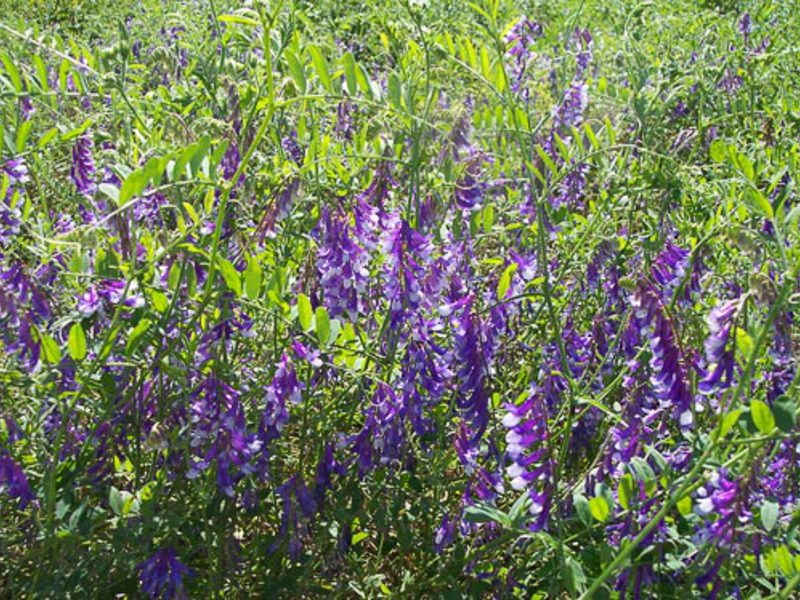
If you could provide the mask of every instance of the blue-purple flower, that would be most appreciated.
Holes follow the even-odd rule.
[[[85,134],[78,137],[72,149],[72,164],[70,172],[70,176],[78,192],[83,195],[90,196],[94,193],[96,186],[94,179],[96,171],[92,150],[93,150],[93,143],[90,136]]]
[[[141,591],[151,598],[166,600],[176,598],[188,598],[184,585],[184,579],[191,576],[192,572],[180,561],[172,548],[167,547],[158,550],[148,559],[137,565]]]

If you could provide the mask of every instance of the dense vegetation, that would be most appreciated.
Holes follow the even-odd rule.
[[[309,0],[197,1],[0,0],[0,535],[0,597],[350,597],[455,598],[792,597],[800,582],[800,427],[797,423],[800,280],[800,172],[800,12],[794,2],[692,2]]]

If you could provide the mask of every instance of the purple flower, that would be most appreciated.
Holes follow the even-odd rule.
[[[486,160],[485,156],[479,152],[472,152],[467,160],[465,169],[460,179],[456,182],[455,197],[456,204],[462,209],[467,210],[474,210],[480,208],[482,202],[488,186],[479,180],[481,169]]]
[[[317,465],[314,492],[314,499],[319,507],[324,500],[325,495],[332,487],[332,479],[333,475],[343,476],[347,473],[345,465],[337,461],[334,454],[334,447],[332,443],[327,443]]]
[[[751,17],[749,12],[745,12],[740,20],[738,25],[738,29],[744,40],[744,44],[747,45],[749,40],[750,33],[752,32],[752,26]]]
[[[690,251],[683,249],[669,241],[662,252],[658,255],[651,268],[651,275],[660,287],[664,298],[669,300],[682,284],[690,262]],[[687,299],[690,286],[686,285],[681,299]]]
[[[332,317],[346,315],[353,319],[365,310],[370,276],[369,266],[370,256],[364,247],[358,243],[354,236],[347,218],[343,214],[335,215],[325,207],[320,222],[320,248],[317,254],[316,264],[323,293],[323,302]]]
[[[505,41],[508,46],[508,55],[513,60],[512,77],[512,88],[515,92],[520,90],[527,67],[533,55],[534,41],[543,35],[543,28],[541,24],[523,17],[517,21],[505,37]]]
[[[712,474],[707,485],[698,488],[697,495],[696,511],[702,516],[708,518],[704,529],[700,532],[701,538],[710,540],[727,547],[735,541],[738,533],[744,524],[752,520],[752,515],[748,507],[748,496],[746,483],[738,479],[731,479],[726,469],[722,468]]]
[[[570,170],[559,184],[557,192],[552,201],[553,206],[557,207],[563,205],[565,205],[573,210],[583,208],[583,195],[586,184],[589,171],[589,166],[585,163],[580,163],[571,168]]]
[[[261,419],[261,436],[266,444],[280,435],[289,418],[287,403],[298,404],[302,402],[304,385],[299,382],[292,362],[287,353],[283,352],[272,381],[266,390],[266,407]]]
[[[95,286],[91,284],[88,289],[78,297],[78,301],[77,308],[82,317],[86,318],[96,313],[102,306],[100,297]]]
[[[307,521],[317,512],[317,506],[315,501],[302,478],[299,474],[295,474],[283,484],[277,488],[277,493],[283,503],[283,509],[277,541],[270,548],[270,552],[275,552],[284,542],[288,542],[289,557],[293,560],[299,560],[302,554],[304,538],[308,537]]]
[[[730,95],[735,95],[743,84],[743,78],[739,75],[727,72],[725,76],[718,82],[717,87]]]
[[[165,600],[175,598],[187,598],[183,582],[184,578],[193,576],[191,570],[181,563],[172,548],[167,547],[157,551],[148,559],[137,565],[141,591],[152,598]]]
[[[31,369],[38,365],[41,349],[41,341],[37,331],[41,331],[51,316],[49,302],[44,293],[24,271],[20,264],[16,264],[0,272],[0,320],[3,326],[2,337],[8,351],[13,353]]]
[[[548,446],[549,438],[546,403],[540,390],[534,386],[528,398],[520,404],[506,404],[507,413],[503,419],[503,424],[508,430],[506,437],[506,451],[513,463],[506,468],[513,489],[520,491],[527,490],[532,502],[530,509],[533,519],[530,528],[535,532],[547,527],[552,499],[553,467]]]
[[[554,128],[557,129],[569,130],[571,126],[576,126],[580,124],[589,101],[588,94],[588,88],[586,84],[579,81],[575,81],[570,86],[565,93],[561,102],[553,109],[554,123]]]
[[[487,428],[489,417],[489,395],[486,389],[485,382],[490,354],[486,352],[482,333],[484,329],[478,318],[472,312],[472,297],[465,299],[460,317],[454,320],[454,357],[460,365],[458,372],[458,385],[456,403],[461,413],[469,425],[472,443],[476,444]]]
[[[576,55],[577,77],[583,77],[593,57],[593,39],[588,29],[581,29],[576,27],[573,33],[573,43],[578,46],[578,51]]]
[[[730,340],[733,323],[740,305],[739,298],[721,304],[714,308],[708,316],[709,336],[705,342],[705,355],[708,369],[704,377],[698,384],[700,391],[707,393],[728,387],[732,384],[734,364],[734,352],[732,348],[726,349]]]
[[[192,393],[190,443],[194,456],[190,462],[188,478],[196,478],[212,464],[216,463],[217,484],[221,492],[232,497],[236,480],[242,475],[253,473],[255,469],[252,462],[262,445],[262,441],[247,430],[244,413],[237,390],[212,374],[203,381]]]
[[[79,193],[90,197],[94,192],[96,188],[94,177],[96,172],[95,165],[92,153],[93,143],[91,138],[85,134],[78,137],[72,151],[72,164],[70,176]]]
[[[365,410],[365,417],[364,424],[361,430],[353,439],[353,450],[357,456],[360,474],[364,475],[378,465],[387,465],[393,462],[398,462],[402,458],[405,445],[406,436],[403,416],[403,407],[393,390],[387,384],[379,383],[376,388],[371,401]]]
[[[294,162],[299,166],[301,166],[303,162],[305,154],[303,150],[300,146],[297,139],[297,135],[295,131],[293,131],[283,139],[281,143],[282,147],[289,155]]]
[[[445,513],[440,524],[435,530],[434,543],[434,550],[437,554],[441,554],[453,541],[455,537],[457,522],[456,520],[451,520],[448,514]]]
[[[0,168],[0,190],[5,189],[5,196],[0,202],[0,245],[6,245],[19,233],[21,224],[21,214],[20,210],[21,200],[25,190],[24,186],[29,179],[27,166],[22,158],[16,158],[6,161]]]
[[[631,298],[631,303],[636,312],[630,326],[639,328],[640,334],[648,337],[651,354],[650,365],[652,373],[650,379],[654,392],[662,407],[671,408],[682,429],[690,429],[693,423],[692,400],[686,369],[681,352],[675,340],[674,323],[666,314],[657,293],[650,284],[642,283]]]
[[[0,454],[0,495],[6,494],[13,499],[17,499],[19,503],[19,507],[23,509],[31,502],[36,499],[30,488],[27,478],[22,470],[10,457]]]
[[[423,279],[427,271],[425,267],[430,258],[430,242],[415,230],[403,219],[398,219],[395,228],[388,233],[384,249],[387,257],[386,296],[389,303],[390,325],[394,329],[422,306],[425,300],[425,291],[423,287]]]

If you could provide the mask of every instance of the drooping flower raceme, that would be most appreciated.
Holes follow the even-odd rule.
[[[719,389],[724,389],[730,386],[733,380],[734,358],[734,352],[732,348],[728,348],[734,319],[741,302],[737,299],[720,304],[712,310],[708,317],[709,335],[705,342],[705,356],[708,370],[698,386],[703,393],[710,393]]]
[[[83,195],[90,196],[94,193],[96,186],[94,179],[96,171],[92,150],[93,150],[93,143],[90,136],[85,134],[78,137],[72,149],[72,164],[70,172],[70,176],[78,192]]]
[[[21,220],[21,203],[24,193],[24,186],[28,181],[28,169],[23,158],[15,158],[7,161],[0,167],[0,193],[5,190],[4,197],[0,198],[0,247],[6,245],[20,232]]]
[[[141,591],[151,598],[165,600],[176,598],[186,598],[187,596],[184,586],[184,579],[192,575],[191,571],[180,561],[172,548],[167,547],[158,550],[149,558],[137,566],[139,576]]]
[[[639,334],[647,339],[651,353],[650,366],[652,371],[651,382],[654,392],[662,407],[671,409],[675,418],[683,429],[691,428],[693,423],[692,400],[685,363],[675,338],[673,321],[667,315],[656,291],[648,283],[642,283],[631,297],[631,303],[635,311],[631,324],[639,329]]]
[[[36,499],[30,488],[27,477],[17,463],[12,460],[9,456],[3,456],[1,449],[0,452],[0,495],[6,494],[13,499],[18,500],[19,508],[23,509],[31,502]]]
[[[538,531],[546,527],[549,517],[552,499],[553,470],[552,459],[549,452],[549,435],[546,404],[540,391],[534,387],[527,399],[520,404],[506,404],[507,413],[503,419],[503,424],[508,430],[506,437],[506,450],[513,463],[507,467],[507,473],[511,480],[512,488],[519,491],[527,490],[532,502],[530,509],[533,519],[530,526],[533,531]]]

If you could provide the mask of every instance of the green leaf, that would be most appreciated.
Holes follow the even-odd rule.
[[[60,363],[62,355],[58,344],[53,337],[46,334],[42,334],[40,340],[44,357],[47,362],[51,364],[56,364]]]
[[[305,75],[305,71],[303,66],[295,55],[291,51],[287,49],[285,53],[291,75],[300,93],[305,94],[307,88],[307,84]]]
[[[84,331],[80,323],[74,323],[69,331],[68,340],[68,351],[71,357],[76,361],[81,361],[87,356],[87,344]]]
[[[361,63],[356,66],[356,75],[357,83],[359,87],[368,99],[372,99],[373,95],[373,90],[371,82],[367,72]]]
[[[717,163],[721,163],[725,161],[727,154],[727,147],[726,143],[721,140],[717,139],[712,142],[709,149],[709,154],[712,159]]]
[[[692,501],[691,496],[686,496],[677,502],[677,506],[679,513],[683,516],[688,516],[692,511]]]
[[[619,480],[618,491],[618,500],[620,505],[626,510],[630,509],[631,501],[633,500],[635,491],[635,483],[633,477],[628,472]]]
[[[511,263],[504,271],[499,279],[497,287],[497,300],[503,300],[510,289],[511,277],[518,267],[517,263]]]
[[[589,506],[591,514],[598,522],[605,522],[611,512],[607,500],[602,496],[598,496],[589,500]]]
[[[753,399],[750,404],[752,421],[762,434],[768,434],[775,428],[775,419],[770,408],[765,402]]]
[[[575,507],[579,518],[584,525],[591,526],[592,522],[592,515],[588,499],[582,494],[576,492],[573,496],[573,504]]]
[[[536,152],[551,172],[555,174],[559,171],[552,159],[547,153],[538,143],[535,147]]]
[[[779,507],[777,503],[770,501],[765,501],[761,508],[760,515],[762,524],[767,532],[771,532],[775,525],[776,524],[779,512]]]
[[[139,341],[142,337],[149,329],[152,323],[148,318],[142,318],[130,334],[126,346],[126,354],[129,358],[138,344]]]
[[[297,311],[299,322],[303,330],[307,332],[311,329],[313,316],[311,303],[308,297],[304,293],[299,293],[297,299]]]
[[[494,209],[492,203],[487,203],[483,210],[483,229],[485,233],[490,233],[493,227],[494,223]]]
[[[102,183],[98,186],[98,190],[112,201],[114,205],[119,206],[120,190],[117,186],[109,183]]]
[[[773,208],[766,196],[759,190],[755,189],[751,189],[748,194],[748,197],[751,203],[759,215],[771,220],[774,219],[774,213]]]
[[[220,272],[224,279],[228,288],[238,296],[241,296],[242,290],[242,283],[240,275],[231,261],[218,256],[217,261]]]
[[[342,59],[347,85],[348,91],[351,96],[355,96],[357,92],[356,62],[351,52],[347,52]]]
[[[120,491],[116,487],[112,486],[109,493],[109,504],[113,512],[118,516],[122,516],[124,512],[125,501]]]
[[[322,306],[318,306],[315,311],[315,315],[316,331],[318,339],[321,344],[325,344],[329,339],[331,331],[331,326],[329,316],[327,310]]]
[[[794,572],[794,563],[791,552],[789,550],[786,545],[781,545],[776,550],[776,557],[778,566],[785,575],[792,575]]]
[[[17,153],[23,153],[25,150],[28,138],[30,134],[31,128],[33,124],[33,120],[26,120],[18,127],[17,132],[16,147]]]
[[[262,279],[262,269],[259,260],[255,257],[251,257],[248,261],[247,267],[244,273],[244,287],[246,297],[252,300],[259,298]]]
[[[10,57],[3,53],[0,57],[14,89],[15,93],[23,93],[23,85],[19,70]]]
[[[735,158],[735,162],[741,171],[749,181],[753,182],[755,179],[755,172],[753,164],[747,156],[741,153],[736,153]]]
[[[189,165],[193,175],[208,151],[211,139],[207,136],[203,136],[199,141],[184,148],[178,157],[174,165],[172,173],[172,180],[175,181],[186,175],[186,166]]]
[[[724,417],[720,426],[719,435],[719,439],[723,438],[729,433],[732,428],[738,421],[744,409],[739,408],[729,412]]]
[[[144,168],[133,171],[127,176],[123,182],[120,189],[118,199],[119,205],[123,205],[136,196],[140,195],[144,190],[149,182],[147,175]]]
[[[167,297],[164,293],[154,289],[151,293],[151,301],[155,310],[160,313],[164,313],[169,306],[169,302]],[[170,275],[172,272],[170,270]]]
[[[797,407],[794,400],[785,395],[781,395],[773,401],[772,410],[778,428],[785,433],[791,433],[794,431],[797,417]]]
[[[475,523],[482,523],[493,522],[498,523],[506,527],[510,527],[512,523],[508,515],[496,508],[486,504],[478,503],[467,507],[464,511],[464,518],[468,521]]]
[[[402,101],[401,83],[399,78],[396,73],[393,72],[389,74],[387,84],[387,95],[390,103],[393,108],[398,111],[402,111],[403,108]]]
[[[307,48],[312,61],[312,64],[323,86],[329,93],[333,91],[332,84],[327,63],[327,62],[317,46],[312,45]]]
[[[58,133],[58,128],[54,127],[46,131],[40,138],[36,146],[40,149],[44,148],[47,144],[55,138]]]
[[[743,329],[737,327],[734,332],[736,346],[746,361],[748,360],[753,350],[754,345],[751,336]]]
[[[231,23],[245,25],[252,27],[257,27],[261,25],[257,20],[239,15],[226,14],[224,15],[219,15],[218,18],[219,21],[225,23]]]
[[[527,492],[520,495],[518,499],[514,503],[509,511],[508,515],[513,524],[521,527],[523,520],[528,519],[528,512],[532,503],[530,496]]]

